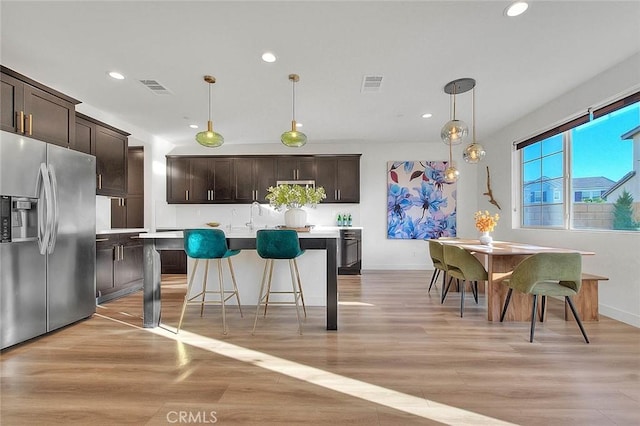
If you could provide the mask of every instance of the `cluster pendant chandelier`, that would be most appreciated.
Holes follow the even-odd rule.
[[[456,118],[456,95],[467,92],[473,89],[472,104],[472,108],[473,142],[464,149],[463,156],[464,161],[468,163],[478,163],[485,155],[484,147],[476,142],[475,127],[475,80],[470,78],[461,78],[447,83],[444,87],[444,92],[451,95],[451,120],[444,125],[441,131],[441,138],[443,142],[449,146],[449,162],[444,174],[445,181],[449,183],[456,182],[459,176],[459,171],[453,162],[452,153],[452,146],[460,144],[468,134],[469,130],[465,122]]]
[[[297,125],[295,117],[295,85],[300,79],[299,75],[295,74],[291,74],[287,77],[292,83],[292,115],[291,130],[284,132],[281,136],[281,142],[285,145],[289,147],[300,147],[305,145],[307,141],[307,136],[303,133],[297,130]]]
[[[204,81],[209,84],[209,113],[207,125],[207,131],[198,132],[195,138],[198,143],[206,147],[217,147],[221,146],[224,142],[224,138],[221,134],[214,132],[213,128],[213,124],[211,118],[211,87],[216,81],[215,77],[208,75],[204,75]]]

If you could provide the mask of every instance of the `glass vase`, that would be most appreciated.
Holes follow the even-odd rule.
[[[491,235],[490,236],[490,232],[486,231],[487,232],[482,232],[481,236],[479,238],[479,242],[483,245],[491,245],[493,241],[493,239]]]

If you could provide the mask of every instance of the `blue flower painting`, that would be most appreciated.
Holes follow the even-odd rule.
[[[399,161],[397,162],[388,162],[387,193],[387,218],[388,224],[387,239],[424,239],[456,236],[456,183],[446,183],[444,179],[444,171],[447,166],[447,162],[437,161]]]

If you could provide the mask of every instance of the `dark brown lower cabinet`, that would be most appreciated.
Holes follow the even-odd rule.
[[[187,274],[187,260],[186,253],[181,250],[164,250],[160,251],[161,265],[161,274]]]
[[[106,302],[142,289],[143,283],[143,241],[138,238],[138,233],[125,233],[123,234],[99,234],[96,238],[96,296],[98,304]]]

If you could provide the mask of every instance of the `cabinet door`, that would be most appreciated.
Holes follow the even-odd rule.
[[[24,110],[24,83],[10,76],[4,74],[0,74],[0,129],[6,131],[15,133],[19,132],[24,123],[19,123],[19,112]]]
[[[234,198],[236,202],[241,202],[250,203],[254,200],[255,194],[255,189],[253,183],[255,179],[254,174],[255,174],[254,161],[252,158],[234,158]]]
[[[276,186],[276,162],[275,158],[265,157],[254,159],[254,187],[257,195],[256,200],[261,203],[266,203],[265,197],[267,194],[267,189],[271,186]]]
[[[190,159],[183,157],[172,157],[167,159],[167,170],[166,168],[167,176],[166,190],[167,192],[167,203],[185,203],[189,201],[190,163]]]
[[[212,178],[213,171],[212,168],[212,163],[210,159],[205,157],[200,158],[191,158],[190,163],[190,181],[189,203],[206,203],[212,201],[212,189],[213,191]]]
[[[95,143],[96,133],[95,135],[96,128],[95,124],[88,121],[80,117],[76,117],[75,129],[76,133],[74,143],[69,145],[69,148],[78,151],[93,155],[95,155]]]
[[[127,206],[126,206],[128,199],[120,198],[111,198],[111,228],[125,228],[129,227],[127,224]]]
[[[316,177],[316,186],[325,188],[326,198],[323,202],[328,203],[336,202],[339,200],[337,182],[337,161],[333,158],[317,158],[316,161],[317,170]]]
[[[113,291],[113,275],[114,253],[114,243],[110,241],[98,241],[96,244],[96,297],[100,297],[101,295]],[[98,240],[106,239],[109,240],[109,237],[97,236]]]
[[[233,159],[229,158],[212,159],[212,165],[213,173],[211,177],[212,178],[213,196],[213,202],[220,203],[229,202],[233,201],[234,192],[232,187],[233,183]]]
[[[24,108],[26,117],[25,126],[25,134],[31,137],[53,144],[66,147],[75,143],[75,105],[37,88],[26,84],[24,86]]]
[[[128,141],[127,136],[98,125],[96,127],[96,169],[98,177],[97,186],[97,194],[120,197],[126,197],[127,187],[127,161]]]
[[[281,157],[277,158],[277,170],[276,174],[277,180],[311,180],[315,179],[315,159],[311,157],[291,156],[293,157]]]
[[[336,159],[337,164],[336,185],[338,192],[338,202],[349,203],[360,203],[360,157],[340,157]]]
[[[186,253],[182,250],[160,250],[161,266],[161,274],[187,274],[187,260]]]
[[[127,288],[140,286],[141,288],[143,277],[143,249],[142,245],[127,245],[123,244],[121,250],[121,259],[115,262],[114,267],[114,291],[122,290]]]

